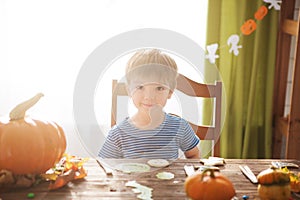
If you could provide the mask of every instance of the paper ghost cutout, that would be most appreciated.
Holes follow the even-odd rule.
[[[214,44],[209,45],[205,48],[207,48],[208,54],[207,53],[206,57],[209,61],[210,63],[214,64],[216,60],[216,58],[219,58],[219,55],[216,55],[216,52],[218,48],[218,44],[216,43]]]
[[[236,57],[239,53],[239,50],[237,49],[242,48],[242,45],[238,45],[240,39],[238,35],[236,34],[234,34],[230,36],[227,41],[227,45],[230,46],[231,44],[231,47],[229,51],[231,53],[233,52]]]
[[[275,10],[280,10],[280,3],[282,3],[282,1],[280,0],[262,0],[266,3],[269,3],[270,4],[268,8],[269,9],[271,9],[273,6]]]

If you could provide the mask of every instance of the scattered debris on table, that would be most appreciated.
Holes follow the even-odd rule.
[[[134,193],[140,193],[136,196],[140,199],[145,200],[152,200],[152,191],[153,189],[151,188],[140,184],[135,181],[129,181],[124,185],[126,186],[135,188],[133,189],[132,189]]]
[[[44,174],[41,174],[41,176],[44,180],[49,181],[50,181],[49,189],[52,190],[60,188],[67,184],[69,182],[74,180],[81,179],[87,176],[87,173],[84,168],[83,165],[88,159],[89,158],[82,158],[65,154],[61,160],[57,163],[55,167],[49,170]]]
[[[224,165],[225,161],[224,158],[218,157],[210,157],[207,159],[200,159],[200,163],[201,161],[204,165],[209,166],[213,166]]]
[[[46,173],[42,174],[34,174],[14,175],[11,171],[7,170],[0,170],[0,187],[9,189],[18,188],[27,188],[38,184],[44,181],[48,181],[50,182],[49,186],[49,190],[57,189],[62,187],[71,181],[84,178],[87,174],[83,166],[83,164],[89,159],[85,158],[80,158],[75,156],[71,156],[65,153],[61,159],[53,168],[49,169]]]

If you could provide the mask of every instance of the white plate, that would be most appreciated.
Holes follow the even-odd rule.
[[[117,170],[122,171],[125,173],[140,172],[146,172],[150,171],[150,166],[146,164],[138,163],[120,163],[122,164],[118,164],[116,167]]]
[[[167,160],[163,159],[152,159],[150,160],[146,163],[149,163],[147,164],[153,167],[165,167],[169,165],[169,162]]]

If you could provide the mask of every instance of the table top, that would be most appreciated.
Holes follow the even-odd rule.
[[[110,200],[137,199],[137,193],[134,193],[133,188],[125,185],[128,181],[135,181],[144,186],[152,188],[152,199],[188,199],[184,190],[184,182],[187,177],[184,170],[184,165],[192,165],[197,166],[202,165],[199,160],[193,159],[180,159],[171,161],[169,166],[162,168],[151,168],[149,172],[137,173],[126,173],[116,170],[113,171],[113,175],[109,176],[104,171],[94,159],[89,159],[84,165],[88,175],[84,179],[74,180],[62,188],[55,190],[49,191],[47,182],[39,184],[30,188],[9,190],[0,193],[0,198],[3,200],[16,199],[28,199],[27,194],[30,193],[34,193],[35,195],[34,199],[47,199],[51,200],[64,199],[106,199]],[[277,160],[265,159],[225,159],[225,165],[219,167],[222,174],[228,177],[233,183],[236,193],[236,197],[241,200],[243,195],[249,196],[249,199],[258,199],[257,185],[250,182],[242,173],[239,168],[239,165],[248,165],[255,175],[271,166],[271,161],[275,161]],[[115,166],[121,163],[142,163],[146,164],[148,160],[137,159],[139,160],[106,160],[106,163],[110,163],[110,166]],[[175,176],[172,180],[167,180],[157,179],[156,174],[160,172],[172,172]],[[283,162],[291,162],[300,165],[300,161],[294,160],[279,160]],[[300,172],[300,168],[291,168],[290,170],[294,172]]]

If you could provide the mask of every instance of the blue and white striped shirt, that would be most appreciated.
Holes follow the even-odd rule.
[[[99,157],[104,158],[151,158],[174,159],[178,158],[178,149],[180,149],[184,152],[189,150],[197,146],[200,140],[195,134],[191,127],[186,120],[176,116],[165,114],[165,119],[161,125],[155,129],[147,130],[139,129],[131,124],[128,117],[119,124],[113,127],[110,131],[107,138],[98,155]]]

